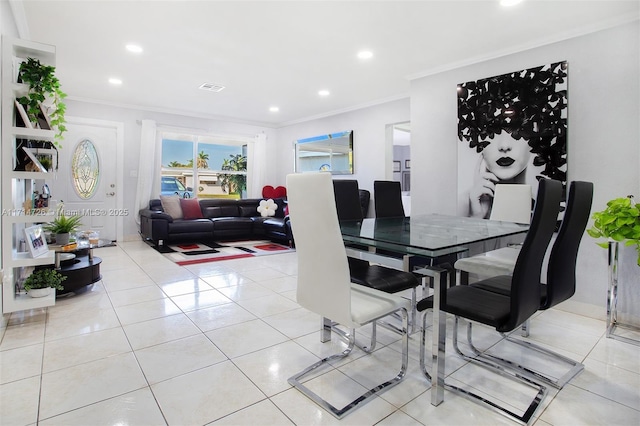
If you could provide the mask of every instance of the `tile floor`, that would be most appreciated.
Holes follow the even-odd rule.
[[[291,425],[333,424],[360,425],[473,425],[515,424],[505,418],[446,391],[443,405],[431,407],[429,385],[418,370],[419,339],[417,333],[411,339],[409,371],[405,381],[339,422],[287,384],[287,378],[318,359],[344,346],[338,339],[326,344],[319,343],[319,318],[295,303],[296,253],[211,263],[187,267],[176,266],[142,242],[129,242],[101,250],[103,280],[84,294],[59,300],[53,308],[12,314],[0,330],[0,425],[13,425]],[[587,368],[560,392],[550,390],[534,422],[539,425],[640,425],[640,347],[604,338],[604,322],[553,309],[540,314],[533,320],[531,338],[584,363]],[[356,354],[308,382],[338,405],[378,380],[393,376],[400,362],[398,336],[379,328],[378,347],[373,355]],[[529,391],[499,380],[494,375],[465,363],[449,350],[447,360],[448,381],[470,386],[521,409]],[[513,352],[513,356],[526,358],[526,354],[506,342],[500,342],[494,331],[480,328],[477,340],[478,346]]]

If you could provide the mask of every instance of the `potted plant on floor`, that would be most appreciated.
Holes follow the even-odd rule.
[[[599,242],[598,245],[604,248],[608,248],[609,241],[624,242],[626,246],[635,246],[638,253],[638,266],[640,266],[640,204],[634,202],[632,195],[622,198],[617,198],[609,201],[605,210],[593,213],[594,225],[586,231],[592,237],[597,239],[606,237],[606,241]]]
[[[28,58],[20,66],[18,78],[20,82],[27,84],[29,86],[27,94],[17,99],[18,102],[26,106],[26,112],[30,121],[37,123],[39,118],[46,114],[47,122],[47,126],[56,131],[54,144],[59,147],[62,134],[66,131],[65,122],[65,116],[66,106],[62,101],[67,95],[61,90],[59,81],[55,74],[55,66],[41,64],[40,60],[33,58]]]
[[[69,243],[70,233],[75,232],[81,225],[81,216],[76,215],[66,216],[64,212],[64,208],[62,204],[58,208],[55,219],[47,224],[43,225],[43,229],[52,233],[58,245],[65,245]]]
[[[49,295],[52,287],[58,290],[63,290],[64,288],[61,284],[67,277],[52,269],[40,269],[35,271],[27,277],[23,284],[24,288],[31,297],[44,297]]]

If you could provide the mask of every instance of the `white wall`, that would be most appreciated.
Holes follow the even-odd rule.
[[[637,21],[626,25],[415,80],[411,83],[412,171],[412,214],[431,212],[456,214],[457,170],[457,120],[456,84],[559,61],[567,60],[569,65],[568,90],[568,180],[585,180],[594,182],[595,187],[593,211],[602,210],[609,199],[634,194],[640,198],[640,88],[639,26]],[[603,316],[606,297],[607,275],[606,251],[596,246],[593,240],[585,236],[579,253],[577,274],[578,288],[575,296],[569,304],[570,309],[597,316]],[[640,280],[640,273],[637,269],[621,280],[638,284]],[[593,312],[593,305],[598,305],[597,312]]]
[[[354,175],[339,175],[335,179],[358,179],[360,189],[368,189],[373,194],[373,180],[385,178],[385,167],[391,167],[393,152],[391,144],[387,143],[386,136],[386,125],[401,122],[409,121],[409,99],[407,98],[320,119],[305,122],[277,129],[278,150],[276,159],[278,174],[277,181],[274,185],[285,185],[286,175],[294,172],[294,141],[298,139],[347,130],[354,130]]]
[[[139,120],[148,119],[155,120],[158,126],[176,126],[187,130],[191,129],[225,135],[237,135],[251,137],[263,131],[267,134],[267,165],[264,170],[267,181],[274,180],[276,175],[275,160],[275,150],[270,146],[275,145],[275,137],[273,129],[244,124],[170,114],[129,109],[71,100],[66,99],[67,109],[66,113],[68,116],[92,118],[110,121],[120,122],[124,124],[124,163],[123,168],[124,188],[120,189],[124,197],[124,207],[133,213],[125,217],[123,233],[125,240],[138,239],[138,228],[134,220],[138,210],[134,207],[137,184],[137,178],[131,176],[133,172],[137,172],[140,154],[140,147],[141,127],[138,123]]]

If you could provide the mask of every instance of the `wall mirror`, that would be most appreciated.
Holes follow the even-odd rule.
[[[301,172],[320,171],[328,171],[335,175],[353,174],[353,131],[345,131],[343,132],[328,134],[297,140],[295,143],[295,171],[299,173]]]

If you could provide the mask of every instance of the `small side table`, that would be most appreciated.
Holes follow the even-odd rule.
[[[100,267],[102,259],[93,255],[93,248],[98,246],[85,243],[80,243],[74,250],[66,251],[62,251],[61,247],[55,247],[55,269],[68,278],[62,284],[65,289],[56,293],[61,295],[76,291],[101,280]],[[61,260],[61,255],[65,253],[70,253],[75,254],[75,258],[64,261]]]
[[[619,329],[631,332],[630,334],[634,333],[640,336],[640,328],[625,324],[618,323],[617,316],[618,288],[619,256],[619,242],[614,241],[610,241],[608,245],[608,267],[609,283],[607,295],[607,322],[606,337],[618,340],[640,346],[640,340],[628,337],[620,334],[616,334],[616,330]]]

